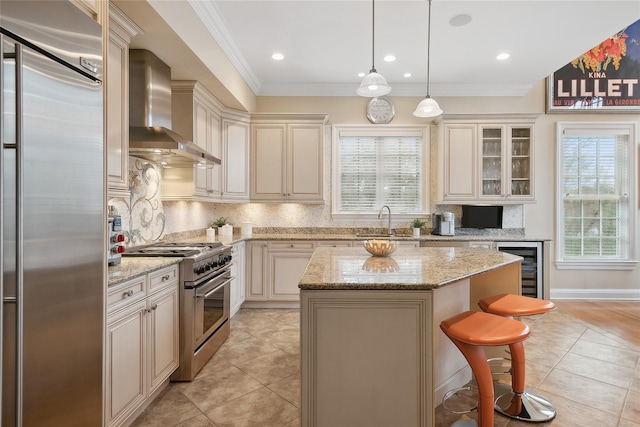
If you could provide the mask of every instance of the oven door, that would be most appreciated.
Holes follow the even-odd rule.
[[[195,294],[194,339],[195,337],[194,350],[199,347],[229,318],[230,304],[230,283],[233,279],[230,274],[230,270],[223,273],[194,288]]]

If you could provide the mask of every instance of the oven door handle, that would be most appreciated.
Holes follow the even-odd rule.
[[[236,278],[235,277],[234,275],[219,285],[217,286],[213,289],[201,295],[196,294],[196,298],[207,298],[211,295],[217,291],[222,287],[229,283]]]

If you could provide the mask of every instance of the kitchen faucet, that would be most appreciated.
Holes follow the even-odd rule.
[[[378,219],[380,219],[382,216],[382,211],[386,208],[388,211],[388,234],[389,236],[393,235],[391,228],[391,211],[388,205],[384,205],[380,210],[378,215]]]

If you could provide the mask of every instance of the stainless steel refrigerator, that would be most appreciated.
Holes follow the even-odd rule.
[[[68,1],[18,1],[0,0],[0,38],[1,68],[0,139],[2,146],[0,169],[2,204],[1,208],[2,352],[2,426],[102,426],[104,288],[106,243],[104,239],[105,207],[103,168],[102,27]]]

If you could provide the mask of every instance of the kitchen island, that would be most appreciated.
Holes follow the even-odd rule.
[[[401,248],[388,257],[372,257],[362,248],[316,248],[299,283],[301,302],[301,425],[322,427],[435,426],[434,410],[448,390],[464,385],[471,377],[471,372],[463,356],[438,328],[442,320],[466,310],[477,309],[477,301],[485,296],[501,293],[520,293],[521,274],[520,257],[491,250],[472,248],[445,247],[441,248]],[[491,354],[501,350],[493,347]]]

